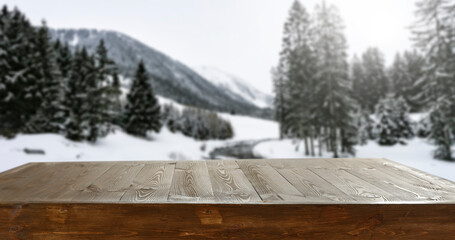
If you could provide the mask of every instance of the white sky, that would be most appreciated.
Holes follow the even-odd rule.
[[[91,28],[113,30],[125,33],[170,56],[190,66],[213,66],[238,76],[244,79],[265,92],[271,92],[272,86],[270,75],[270,68],[277,64],[278,56],[281,46],[282,28],[293,0],[127,0],[3,0],[9,7],[16,6],[28,16],[35,25],[45,18],[49,26],[55,28]],[[396,52],[411,48],[410,32],[407,28],[414,22],[415,0],[326,0],[326,2],[337,5],[345,22],[350,54],[356,53],[360,55],[369,45],[379,47],[384,53],[388,62],[392,61]],[[300,0],[308,10],[313,13],[314,5],[323,0]]]

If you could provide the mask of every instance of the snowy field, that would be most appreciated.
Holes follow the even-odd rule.
[[[151,134],[149,139],[133,137],[119,130],[94,144],[84,142],[78,143],[70,141],[59,135],[54,134],[20,135],[11,140],[0,138],[0,172],[30,162],[55,161],[97,161],[140,160],[197,160],[207,158],[212,149],[233,141],[271,139],[259,144],[253,149],[255,154],[267,158],[304,158],[302,145],[296,152],[296,145],[290,140],[272,140],[279,138],[278,126],[276,122],[248,117],[225,114],[219,114],[224,118],[230,120],[233,126],[235,134],[233,140],[223,141],[197,141],[178,133],[172,133],[164,127],[159,134]],[[434,160],[431,155],[434,147],[423,139],[415,138],[406,145],[398,145],[391,147],[378,146],[373,140],[364,146],[356,146],[357,157],[374,158],[385,158],[455,181],[455,163]],[[28,155],[24,153],[24,148],[35,149],[41,149],[45,150],[45,155]],[[172,101],[160,97],[160,103]],[[323,157],[331,157],[331,154],[325,153]]]
[[[155,133],[151,134],[149,139],[139,138],[129,135],[120,130],[101,139],[97,143],[93,144],[85,142],[78,143],[67,140],[63,136],[55,134],[49,134],[27,135],[22,134],[11,140],[0,137],[0,172],[30,162],[57,161],[98,161],[141,160],[196,160],[207,158],[211,149],[224,144],[229,141],[269,139],[278,137],[278,125],[272,121],[265,120],[248,117],[225,114],[221,114],[223,118],[230,120],[233,126],[235,135],[234,138],[228,141],[197,141],[191,138],[185,136],[180,133],[171,133],[167,128],[163,127],[160,133]],[[29,155],[24,152],[24,148],[33,149],[41,149],[45,151],[45,155]],[[160,99],[160,102],[165,102],[165,99]]]

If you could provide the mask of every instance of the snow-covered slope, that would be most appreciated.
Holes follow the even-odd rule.
[[[271,95],[262,92],[253,86],[249,84],[242,79],[238,77],[213,67],[203,66],[205,67],[192,67],[195,71],[208,80],[234,97],[239,97],[261,108],[271,108],[273,99]]]
[[[72,48],[85,46],[89,52],[94,52],[100,40],[104,39],[109,56],[115,61],[121,74],[128,78],[132,77],[139,61],[143,60],[145,65],[151,76],[151,81],[156,93],[180,103],[221,112],[234,112],[245,115],[265,117],[271,118],[271,111],[264,110],[244,99],[233,96],[224,89],[217,86],[206,79],[184,64],[149,46],[131,37],[121,33],[113,31],[94,30],[84,29],[59,29],[51,31],[53,37],[64,42],[68,42]]]

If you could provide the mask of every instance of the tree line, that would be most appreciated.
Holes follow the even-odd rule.
[[[121,126],[128,134],[145,137],[148,131],[159,132],[163,124],[162,110],[152,88],[147,71],[142,61],[138,63],[137,69],[126,98],[126,102],[122,103],[120,81],[115,62],[108,57],[108,51],[102,39],[94,53],[89,53],[84,47],[71,50],[67,43],[52,40],[45,22],[39,27],[32,26],[28,19],[17,9],[10,11],[5,5],[0,13],[0,136],[13,137],[19,133],[56,133],[63,134],[66,138],[76,141],[87,141],[94,142],[112,132],[115,125]],[[208,136],[203,135],[200,139],[216,138],[212,135]],[[211,114],[198,117],[200,118],[213,118]],[[231,125],[227,122],[221,122],[225,125]]]
[[[217,113],[202,109],[191,107],[184,107],[182,111],[170,104],[163,105],[163,113],[164,125],[166,125],[171,132],[180,132],[184,135],[199,140],[207,140],[211,139],[224,140],[232,138],[234,136],[234,132],[230,122],[219,117]]]
[[[379,49],[373,47],[366,50],[360,57],[354,56],[350,64],[347,59],[347,43],[343,32],[344,28],[340,14],[335,6],[327,6],[324,1],[316,7],[314,14],[310,15],[302,4],[296,0],[291,7],[284,29],[279,64],[272,70],[275,98],[275,115],[280,125],[281,137],[295,138],[304,142],[306,155],[315,155],[316,144],[320,155],[323,149],[337,157],[341,154],[355,154],[354,145],[363,143],[372,138],[382,145],[393,145],[416,135],[409,118],[409,112],[430,112],[429,118],[425,120],[425,126],[417,135],[428,137],[438,146],[434,157],[444,159],[452,159],[450,148],[454,141],[455,125],[454,95],[455,59],[452,54],[455,47],[454,28],[455,4],[448,0],[422,0],[417,3],[419,20],[414,27],[414,38],[417,48],[412,51],[406,51],[397,54],[391,66],[386,66],[383,55]]]
[[[282,137],[290,137],[304,140],[306,154],[315,155],[314,141],[318,141],[320,155],[324,146],[327,151],[333,152],[334,157],[339,157],[341,153],[353,153],[353,137],[356,133],[356,129],[353,123],[353,117],[351,113],[354,109],[354,103],[350,93],[347,55],[346,51],[347,47],[340,15],[334,6],[327,6],[324,2],[317,7],[313,18],[299,2],[295,1],[292,6],[287,20],[284,27],[284,35],[282,43],[282,49],[278,66],[273,71],[275,98],[276,117],[280,124],[280,132]]]
[[[438,146],[434,153],[436,158],[450,160],[454,160],[451,148],[455,140],[455,33],[455,2],[452,0],[440,0],[436,1],[426,0],[422,0],[417,3],[418,9],[417,13],[418,19],[413,29],[414,36],[417,47],[423,52],[425,60],[425,65],[423,69],[423,77],[416,83],[423,88],[421,95],[424,103],[429,109],[430,132],[429,137]]]

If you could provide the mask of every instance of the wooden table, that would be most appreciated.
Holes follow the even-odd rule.
[[[0,174],[0,239],[455,239],[455,183],[384,159],[281,159],[277,160],[220,160],[161,162],[102,162],[30,163]]]

